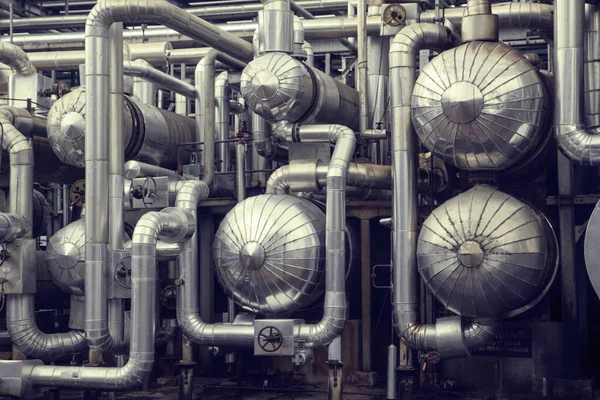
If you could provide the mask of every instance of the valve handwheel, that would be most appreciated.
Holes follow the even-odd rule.
[[[283,344],[283,337],[281,332],[278,328],[271,326],[267,326],[259,331],[258,338],[258,344],[260,348],[264,351],[269,353],[278,351]]]

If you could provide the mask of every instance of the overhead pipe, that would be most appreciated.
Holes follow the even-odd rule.
[[[180,176],[177,172],[151,164],[133,160],[125,162],[124,169],[124,176],[128,179],[132,179],[140,177],[154,177],[165,176],[178,177]]]
[[[328,17],[303,21],[306,39],[336,39],[348,37],[355,37],[357,33],[357,18],[339,17]],[[13,37],[13,43],[20,46],[32,45],[39,50],[42,44],[56,44],[73,46],[74,42],[82,47],[86,38],[84,32],[62,32],[60,33],[17,35]],[[192,35],[167,28],[153,28],[147,29],[133,28],[124,32],[124,40],[149,40],[159,38],[165,41],[174,41],[194,39]],[[225,24],[217,24],[213,26],[241,40],[251,40],[258,24],[253,22],[247,23]],[[367,33],[374,36],[379,33],[381,19],[377,17],[367,17]]]
[[[155,353],[155,309],[151,305],[156,304],[157,282],[156,247],[159,237],[163,240],[174,242],[184,242],[195,232],[195,224],[190,212],[169,208],[159,212],[150,212],[142,216],[135,227],[132,238],[131,275],[132,294],[131,303],[131,348],[128,363],[121,367],[95,367],[40,365],[31,368],[23,368],[23,378],[27,378],[34,388],[44,387],[107,390],[126,390],[138,387],[150,374],[153,365]]]
[[[12,21],[13,28],[16,32],[23,31],[27,32],[38,29],[40,30],[81,28],[86,24],[87,13],[84,15],[64,15],[40,16],[25,18],[17,18]],[[206,20],[222,20],[227,19],[228,21],[239,20],[252,20],[262,8],[262,4],[230,4],[232,5],[197,7],[182,9],[186,12]],[[309,0],[311,1],[299,1],[297,4],[306,9],[321,13],[331,13],[345,10],[346,6],[345,1],[341,0],[337,1],[328,1],[324,3],[321,1]],[[10,24],[10,19],[0,19],[0,29],[7,29]]]
[[[453,40],[448,28],[435,24],[419,23],[405,27],[394,37],[389,54],[392,122],[391,131],[393,193],[392,205],[393,209],[392,224],[392,313],[394,329],[402,341],[411,348],[423,351],[437,351],[444,357],[466,356],[470,346],[483,343],[493,338],[495,333],[494,327],[485,326],[475,321],[464,321],[459,317],[439,318],[435,325],[419,324],[417,320],[418,299],[417,294],[418,287],[416,253],[418,232],[418,192],[417,145],[416,136],[411,120],[411,99],[417,72],[416,58],[421,49],[442,49],[451,45]]]
[[[193,85],[154,68],[151,64],[144,60],[140,59],[134,61],[125,61],[123,65],[123,71],[125,75],[130,76],[139,77],[149,82],[151,82],[164,89],[172,91],[183,95],[188,98],[193,99],[195,98],[195,89]]]
[[[22,132],[29,133],[33,126],[33,121],[31,116],[26,110],[3,106],[0,110],[0,125],[2,129],[2,148],[9,153],[10,169],[9,213],[16,216],[9,227],[0,230],[5,241],[19,236],[31,237],[31,224],[33,220],[33,176],[34,158],[32,145]],[[76,331],[54,334],[46,334],[39,329],[35,320],[34,293],[6,294],[7,320],[7,329],[14,345],[27,356],[48,360],[55,360],[74,353],[78,353],[86,348],[86,340],[81,332]],[[35,265],[23,265],[22,268],[33,268],[32,274],[35,274]],[[9,222],[2,218],[0,221]]]
[[[566,157],[581,164],[588,165],[600,165],[600,136],[596,135],[595,124],[597,123],[594,106],[598,104],[595,77],[599,64],[596,58],[597,49],[591,48],[586,58],[585,47],[585,0],[557,0],[555,4],[554,43],[554,74],[556,89],[554,104],[555,109],[554,128],[558,147]],[[592,47],[597,44],[597,32],[589,32],[588,37],[589,43]],[[598,17],[598,10],[593,11],[591,30],[597,27],[595,22]],[[587,101],[590,112],[586,121],[586,108],[583,104]],[[586,69],[584,61],[587,57],[588,63],[587,71],[589,75],[586,80]],[[586,81],[588,85],[587,99],[584,99]],[[586,130],[586,122],[590,123],[590,131]]]
[[[507,2],[503,3],[495,3],[491,5],[491,13],[498,16],[499,29],[528,29],[544,31],[552,31],[554,23],[554,7],[550,4],[514,2]],[[455,26],[460,26],[463,17],[467,15],[467,7],[454,7],[442,9],[442,17]],[[427,10],[419,15],[420,22],[431,23],[435,23],[435,10]]]

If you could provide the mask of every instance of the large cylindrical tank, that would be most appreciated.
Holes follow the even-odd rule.
[[[85,247],[85,220],[81,219],[71,223],[54,234],[48,242],[46,254],[47,267],[54,282],[64,291],[81,297],[84,293]]]
[[[124,134],[125,154],[126,160],[137,160],[168,168],[173,168],[177,166],[178,156],[177,144],[194,140],[195,134],[195,123],[193,119],[172,113],[147,105],[132,97],[125,96],[124,107]],[[80,88],[62,97],[54,103],[48,115],[47,128],[47,135],[54,152],[64,163],[78,167],[83,168],[85,163],[84,147],[85,143],[85,89]]]
[[[557,269],[557,243],[553,230],[544,216],[525,203],[488,185],[480,185],[449,200],[434,210],[424,223],[418,238],[417,258],[419,271],[426,285],[441,303],[457,314],[469,317],[509,317],[529,309],[539,301],[550,287]]]
[[[241,79],[241,92],[247,105],[255,112],[270,122],[285,121],[304,124],[317,123],[331,123],[340,124],[353,129],[357,129],[359,117],[359,101],[358,92],[350,87],[320,71],[286,54],[278,53],[269,53],[254,60],[244,69]]]
[[[446,162],[466,170],[503,170],[511,167],[531,155],[547,133],[546,129],[550,116],[547,90],[537,71],[521,53],[501,43],[485,42],[472,42],[447,51],[439,55],[423,67],[415,85],[412,98],[412,117],[414,126],[421,141],[429,151],[444,158]]]
[[[324,271],[325,255],[325,215],[319,207],[308,200],[288,195],[259,195],[248,199],[236,205],[225,217],[216,233],[213,250],[216,274],[226,294],[244,309],[271,316],[287,314],[311,303],[323,292],[322,280]]]

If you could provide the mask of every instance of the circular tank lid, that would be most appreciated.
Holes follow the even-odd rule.
[[[322,291],[322,280],[325,256],[325,217],[320,208],[308,200],[288,195],[258,195],[237,204],[225,217],[216,233],[213,249],[216,274],[225,292],[242,307],[253,312],[269,315],[280,315],[289,313],[312,302]]]
[[[268,53],[249,63],[242,73],[241,82],[241,92],[247,104],[264,118],[271,122],[284,120],[295,121],[302,117],[308,110],[312,103],[306,99],[312,97],[313,85],[312,79],[304,65],[299,61],[286,54],[280,53]]]
[[[480,185],[449,200],[434,210],[424,223],[419,235],[417,251],[418,268],[423,280],[441,303],[455,313],[469,317],[507,317],[523,311],[539,301],[552,281],[556,270],[556,238],[546,219],[525,203],[488,185]]]
[[[535,68],[519,52],[504,44],[488,42],[472,42],[441,53],[423,68],[415,84],[412,99],[412,118],[417,135],[428,150],[442,157],[447,162],[465,170],[501,170],[513,166],[531,152],[539,143],[547,112],[547,100],[544,86]]]

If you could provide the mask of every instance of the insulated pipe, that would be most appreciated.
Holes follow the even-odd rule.
[[[600,35],[600,7],[590,4],[585,4],[585,13],[587,34],[585,38],[586,46],[585,58],[584,100],[586,123],[586,129],[596,135],[600,132]]]
[[[326,187],[327,181],[328,165],[317,163],[303,163],[285,165],[277,169],[268,180],[266,189],[267,193],[282,194],[288,194],[292,191],[320,191]],[[373,164],[359,163],[349,163],[346,187],[381,189],[390,190],[392,185],[391,167]]]
[[[37,72],[36,68],[31,63],[26,53],[19,47],[4,41],[0,41],[0,63],[7,65],[12,68],[15,73],[24,74],[33,74]]]
[[[461,23],[461,33],[463,42],[484,41],[498,41],[499,35],[499,16],[492,14],[491,0],[468,0],[466,13],[463,17]]]
[[[202,181],[210,186],[214,178],[215,160],[215,145],[214,141],[215,123],[215,64],[217,60],[221,61],[233,66],[243,66],[244,64],[216,50],[211,50],[207,54],[197,65],[195,71],[196,103],[195,107],[196,125],[196,141],[204,143],[203,155],[204,159],[204,174]]]
[[[499,27],[503,29],[529,29],[547,31],[551,31],[554,24],[554,7],[548,4],[530,3],[532,2],[524,3],[505,2],[492,4],[491,12],[499,17]],[[467,8],[463,7],[455,7],[442,9],[442,17],[455,26],[460,26],[462,18],[467,14]],[[435,23],[435,10],[427,10],[419,15],[420,22],[431,23]]]
[[[303,20],[306,40],[315,39],[336,39],[348,37],[355,37],[357,33],[357,18],[339,17],[329,17],[310,20]],[[83,47],[85,32],[60,32],[62,33],[18,35],[13,37],[13,43],[20,46],[31,45],[36,49],[40,49],[40,44],[71,44],[76,43]],[[185,40],[191,35],[184,35],[172,29],[164,28],[143,29],[129,29],[124,32],[124,40],[140,40],[160,38],[168,41]],[[257,23],[222,24],[213,25],[223,31],[232,34],[241,39],[251,40],[257,27]],[[376,17],[368,17],[367,22],[367,32],[371,35],[379,34],[381,19]]]
[[[85,38],[86,64],[86,133],[85,137],[86,159],[86,260],[85,264],[86,294],[86,334],[91,347],[97,351],[109,351],[114,347],[114,341],[108,333],[107,312],[107,247],[109,243],[108,223],[109,219],[109,197],[106,189],[109,185],[108,173],[119,169],[122,180],[123,158],[123,147],[117,155],[118,144],[106,140],[112,134],[112,141],[123,140],[107,122],[106,116],[111,108],[122,114],[122,75],[115,74],[122,71],[122,59],[114,53],[122,54],[122,35],[113,30],[113,35],[109,35],[111,25],[116,22],[129,21],[162,23],[206,44],[228,52],[241,59],[252,59],[252,45],[162,0],[141,3],[135,0],[106,0],[97,4],[89,14],[86,24]],[[118,100],[110,95],[109,85],[113,88],[118,80],[121,90],[115,90],[120,97],[121,108],[109,106]],[[122,132],[122,119],[116,128],[117,132]],[[106,56],[111,51],[112,69]],[[132,363],[127,364],[137,365],[132,349]],[[135,335],[132,342],[137,343],[138,339]],[[109,151],[111,164],[109,169]],[[116,216],[110,215],[111,221]],[[120,207],[122,213],[122,201]]]
[[[236,145],[236,198],[238,203],[246,199],[246,148],[245,144],[240,140]],[[230,299],[230,305],[234,301]],[[229,318],[234,318],[231,314]]]
[[[293,54],[294,30],[293,32],[294,22],[294,15],[290,7],[290,0],[263,0],[263,10],[258,12],[258,23],[259,41],[261,44],[262,53],[279,52],[289,54]]]
[[[327,142],[335,144],[329,165],[326,184],[327,188],[326,219],[326,265],[324,314],[320,322],[316,324],[301,324],[296,327],[296,340],[302,343],[303,347],[312,348],[327,345],[341,334],[346,320],[345,267],[345,198],[349,165],[354,153],[356,138],[352,129],[339,125],[287,125],[286,141],[291,142],[314,143],[322,143]],[[341,361],[341,354],[340,349],[330,349],[329,360]]]
[[[230,134],[229,129],[230,110],[229,77],[229,72],[225,71],[218,75],[215,81],[215,104],[216,108],[215,115],[215,135],[216,139],[223,142],[217,145],[216,150],[216,158],[218,163],[220,160],[219,169],[220,172],[229,172],[230,160],[229,143],[225,141],[229,138]]]
[[[3,234],[4,241],[20,235],[31,237],[30,225],[33,218],[33,149],[31,144],[21,132],[28,133],[33,126],[32,118],[26,110],[7,107],[1,107],[0,112],[0,125],[2,129],[2,148],[9,153],[10,161],[10,168],[9,213],[18,216],[11,223],[10,229]],[[7,330],[15,346],[26,355],[47,360],[52,360],[80,352],[86,348],[86,338],[78,331],[55,334],[45,334],[37,326],[35,319],[34,294],[26,294],[10,294],[6,296],[7,314]],[[22,268],[35,268],[35,266],[23,265]],[[0,221],[8,222],[3,217]]]
[[[124,168],[124,174],[127,179],[132,179],[140,177],[155,177],[164,176],[181,177],[176,171],[174,171],[154,165],[141,162],[140,161],[130,160],[125,163]]]
[[[8,243],[12,242],[17,239],[24,237],[32,229],[31,222],[29,221],[23,216],[15,214],[0,213],[0,243]]]
[[[168,90],[181,94],[190,99],[195,99],[195,90],[194,86],[182,80],[178,79],[155,68],[145,60],[139,59],[135,61],[125,61],[123,65],[123,71],[125,75],[139,77],[153,83],[162,88]]]
[[[359,135],[362,135],[368,128],[368,75],[367,52],[367,34],[366,29],[367,9],[365,0],[357,0],[358,31],[357,44],[358,49],[357,62],[358,79],[356,87],[359,94],[359,110],[360,114],[359,119]]]
[[[477,342],[482,343],[494,338],[494,329],[475,322],[465,322],[459,317],[453,317],[438,319],[435,325],[417,324],[418,299],[417,294],[418,285],[416,255],[418,228],[417,140],[411,120],[411,99],[416,78],[417,68],[416,59],[421,49],[439,49],[452,45],[452,37],[447,28],[436,24],[418,23],[402,29],[393,39],[390,51],[390,78],[392,123],[391,130],[393,191],[392,242],[392,309],[393,325],[397,334],[404,343],[413,348],[422,351],[436,350],[444,357],[457,357],[469,355],[468,347]]]
[[[367,39],[367,58],[368,72],[367,95],[367,107],[368,117],[367,128],[388,130],[389,82],[389,62],[388,58],[390,41],[389,38],[381,36],[369,36]],[[387,138],[382,140],[372,142],[370,149],[371,161],[378,164],[389,164],[389,142]],[[370,16],[381,16],[381,0],[371,0],[368,11]]]
[[[187,8],[183,11],[207,20],[252,20],[262,8],[262,4],[232,4],[230,5],[223,5]],[[85,24],[87,15],[40,16],[25,18],[17,18],[12,21],[12,25],[16,32],[20,30],[27,31],[34,29],[60,29],[81,28]],[[339,11],[345,11],[347,3],[343,0],[328,0],[324,2],[321,0],[309,0],[307,1],[299,1],[298,4],[304,8],[320,13],[329,14]],[[8,29],[10,23],[10,19],[0,19],[0,28]],[[89,5],[95,5],[95,1]],[[46,7],[46,1],[43,6]]]
[[[157,284],[156,245],[159,237],[170,242],[180,242],[188,239],[194,232],[194,222],[190,212],[169,208],[159,212],[150,212],[142,216],[135,227],[132,238],[131,279],[132,285],[131,312],[132,316],[131,327],[131,348],[129,360],[125,366],[113,368],[107,367],[36,366],[30,369],[23,378],[28,378],[33,388],[41,386],[59,388],[114,390],[126,390],[138,387],[150,374],[154,360],[155,320],[156,316],[153,306],[156,302]]]
[[[254,343],[254,325],[243,325],[227,323],[221,323],[211,324],[204,322],[200,316],[200,309],[198,292],[199,284],[198,253],[198,243],[195,233],[184,245],[183,249],[177,260],[178,277],[186,283],[177,287],[177,319],[184,335],[192,342],[203,345],[209,345],[239,347],[252,347]],[[199,202],[207,198],[209,194],[209,188],[207,184],[201,181],[187,181],[181,185],[177,195],[176,207],[187,210],[193,214],[195,219]]]
[[[596,135],[594,130],[586,131],[586,119],[584,101],[585,70],[584,66],[585,0],[558,0],[554,3],[556,8],[554,30],[554,72],[556,91],[554,103],[555,115],[555,133],[559,148],[570,160],[587,165],[600,165],[600,136]],[[597,66],[595,60],[589,59],[590,65],[587,73],[593,73]],[[591,106],[596,104],[594,93],[589,91],[587,99]],[[592,87],[594,78],[591,74],[588,78],[588,84]],[[593,123],[594,115],[590,115],[589,122]],[[594,34],[589,36],[594,39]]]

